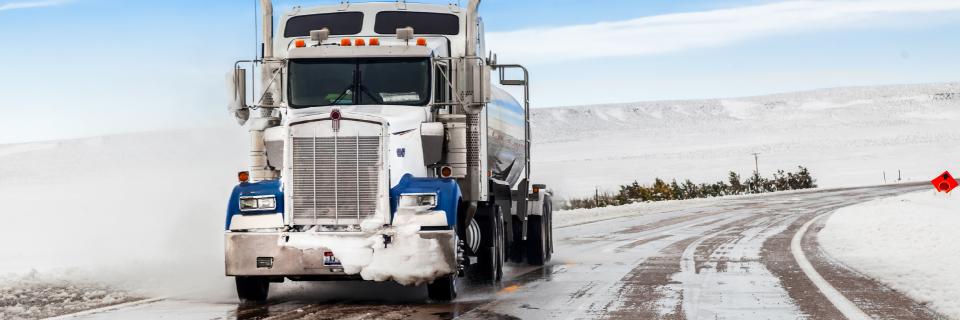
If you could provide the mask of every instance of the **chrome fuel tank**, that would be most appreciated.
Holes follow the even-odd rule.
[[[496,180],[503,181],[513,187],[521,179],[521,175],[526,164],[525,127],[525,113],[521,104],[507,92],[495,87],[491,86],[491,100],[487,108],[487,121],[488,127],[487,134],[488,160],[489,168],[492,172],[491,177]]]

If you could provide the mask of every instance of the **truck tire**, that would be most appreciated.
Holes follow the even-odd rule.
[[[477,264],[471,266],[471,276],[476,280],[497,282],[502,279],[505,254],[504,233],[504,226],[502,214],[498,205],[494,204],[481,204],[476,220],[481,230],[481,242],[480,247],[477,253]]]
[[[513,242],[508,247],[509,249],[508,254],[509,262],[522,263],[525,257],[525,251],[523,237],[523,222],[518,216],[511,216],[512,224]]]
[[[452,301],[457,298],[456,274],[446,276],[436,279],[431,283],[427,285],[428,295],[429,299],[436,301],[441,301],[443,302]]]
[[[552,205],[549,200],[549,198],[545,198],[543,206],[542,216],[530,216],[528,222],[529,229],[526,249],[528,264],[536,266],[542,266],[552,258],[553,247],[552,228]]]
[[[546,233],[547,229],[545,225],[547,220],[542,216],[530,216],[528,219],[528,225],[529,229],[528,236],[526,243],[527,262],[531,265],[538,266],[542,266],[548,260],[547,253],[549,249],[547,243],[548,237]]]
[[[495,282],[500,282],[503,278],[503,266],[504,268],[507,253],[506,234],[506,226],[503,215],[499,206],[496,206],[495,212],[497,239],[495,246],[496,258],[497,268],[496,266]]]
[[[547,229],[546,233],[547,237],[547,247],[548,249],[546,253],[547,261],[548,262],[552,259],[552,255],[554,251],[553,225],[552,221],[553,215],[553,205],[551,200],[547,197],[546,209],[544,213],[546,218],[546,225]]]
[[[267,278],[257,277],[235,277],[237,291],[240,301],[246,303],[261,303],[266,301],[269,293],[269,286],[270,282]]]

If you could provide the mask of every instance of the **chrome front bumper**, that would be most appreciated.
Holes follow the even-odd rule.
[[[252,233],[226,232],[225,237],[225,267],[227,276],[328,276],[335,277],[348,276],[340,266],[325,264],[324,253],[330,251],[323,247],[306,249],[283,245],[288,239],[285,233]],[[442,255],[449,265],[451,270],[457,270],[456,243],[454,231],[419,231],[419,236],[423,239],[436,239],[439,244],[436,251],[422,253],[426,255]],[[371,234],[357,233],[333,233],[324,235],[335,235],[341,237],[369,237]]]

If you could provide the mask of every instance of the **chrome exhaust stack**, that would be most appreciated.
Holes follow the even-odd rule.
[[[482,76],[485,65],[483,58],[478,56],[479,38],[479,7],[482,0],[470,0],[467,7],[465,56],[462,61],[464,68],[464,79],[462,79],[465,99],[462,108],[466,116],[467,130],[466,144],[467,148],[467,181],[463,196],[471,202],[486,201],[486,175],[480,159],[483,155],[481,151],[482,145],[481,136],[482,132],[480,115],[485,103],[482,91]]]
[[[273,116],[274,108],[270,107],[261,107],[260,116],[250,122],[250,175],[253,182],[268,180],[277,178],[276,174],[268,165],[265,143],[264,131],[268,128],[276,125],[277,118]],[[272,0],[260,0],[262,16],[263,55],[261,62],[261,82],[264,89],[258,105],[267,106],[275,106],[275,101],[272,92],[269,87],[274,71],[268,61],[274,59],[273,28],[273,9]],[[256,99],[256,91],[253,98]]]

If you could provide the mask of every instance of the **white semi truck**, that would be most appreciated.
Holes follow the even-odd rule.
[[[478,13],[480,0],[471,0],[466,7],[397,2],[379,3],[348,3],[307,8],[297,7],[279,17],[276,34],[271,0],[261,0],[263,15],[263,44],[260,58],[237,62],[233,68],[231,113],[250,129],[250,169],[241,173],[228,203],[225,238],[226,275],[235,277],[240,300],[257,302],[267,300],[270,283],[293,281],[362,280],[395,281],[405,285],[427,284],[430,299],[445,301],[457,298],[457,278],[468,275],[487,281],[501,281],[505,261],[543,265],[553,253],[550,191],[531,181],[528,73],[522,66],[498,64],[495,55],[486,54],[483,23]],[[523,105],[493,84],[492,73],[501,86],[516,86],[524,92]],[[242,67],[259,68],[260,86],[246,86],[255,73]]]

